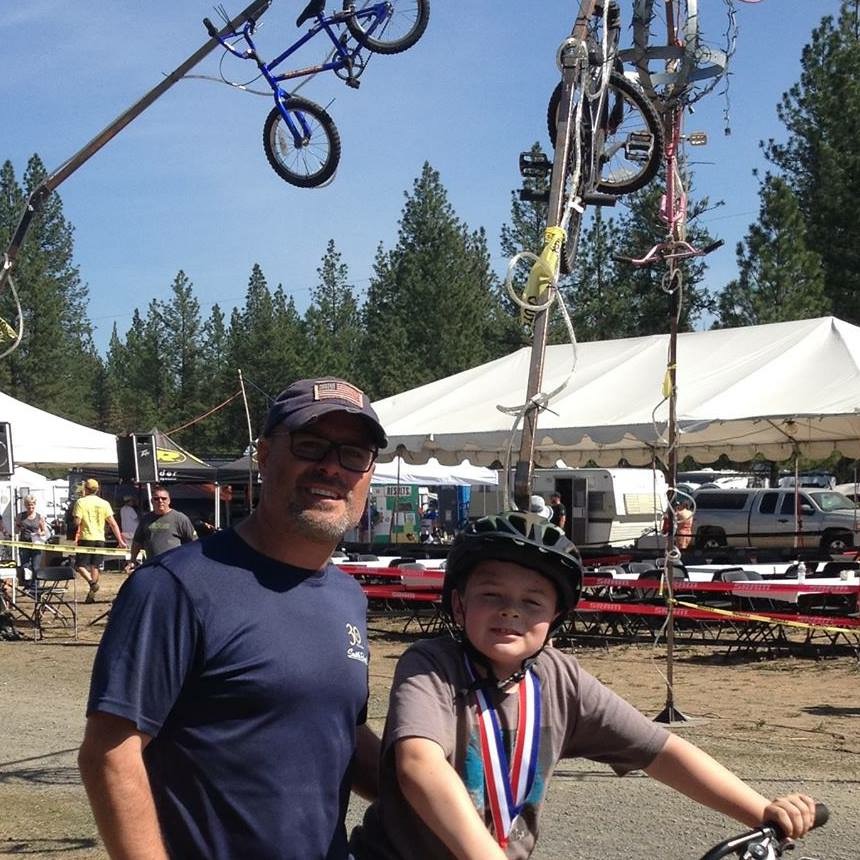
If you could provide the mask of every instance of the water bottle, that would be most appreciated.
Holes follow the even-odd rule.
[[[798,583],[803,583],[805,582],[807,570],[804,562],[800,561],[797,565],[796,572],[797,570],[797,579]]]

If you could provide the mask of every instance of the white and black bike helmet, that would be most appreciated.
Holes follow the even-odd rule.
[[[470,524],[456,540],[447,558],[442,597],[442,608],[449,618],[453,619],[451,597],[454,590],[462,590],[469,574],[479,562],[490,560],[513,562],[534,570],[551,580],[555,585],[559,599],[559,615],[550,631],[550,636],[555,632],[579,600],[582,581],[582,567],[577,548],[566,536],[563,531],[542,517],[530,512],[509,511],[484,517]]]

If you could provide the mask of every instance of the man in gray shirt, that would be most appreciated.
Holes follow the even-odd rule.
[[[179,546],[197,539],[197,534],[189,518],[184,513],[170,508],[171,498],[169,493],[163,486],[155,485],[152,491],[153,511],[142,516],[133,538],[131,552],[132,565],[136,562],[141,549],[145,550],[147,560]]]

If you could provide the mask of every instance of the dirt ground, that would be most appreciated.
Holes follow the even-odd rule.
[[[769,797],[800,788],[829,803],[832,822],[805,840],[805,854],[825,860],[857,860],[860,853],[860,666],[855,658],[846,656],[819,660],[787,658],[757,662],[726,663],[719,658],[721,649],[679,645],[674,663],[675,705],[691,719],[673,728],[716,757]],[[89,624],[108,608],[123,576],[107,573],[96,605],[80,605],[77,641],[62,630],[50,629],[44,641],[0,642],[0,856],[63,857],[72,860],[105,857],[75,767],[75,752],[82,736],[85,702],[91,665],[104,624]],[[562,763],[552,784],[536,859],[598,858],[684,860],[700,857],[711,845],[744,829],[678,796],[638,774],[618,780],[607,768],[577,760]],[[608,648],[576,646],[575,653],[585,667],[647,714],[656,715],[666,701],[664,645],[614,645]],[[403,623],[371,622],[371,724],[381,732],[394,665],[403,648],[419,634],[416,628],[402,634]],[[360,817],[363,803],[356,801],[350,811],[350,823]]]

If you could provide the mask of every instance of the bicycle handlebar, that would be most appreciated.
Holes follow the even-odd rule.
[[[684,241],[670,242],[661,242],[654,246],[641,258],[633,258],[618,254],[611,255],[611,259],[616,262],[628,264],[638,267],[647,266],[670,259],[681,260],[703,256],[711,253],[724,245],[724,240],[719,239],[699,249]]]
[[[716,846],[702,856],[701,860],[720,860],[736,852],[742,848],[764,840],[775,840],[780,843],[785,838],[780,827],[775,822],[769,822],[753,830],[727,840]],[[829,810],[825,804],[816,802],[815,813],[812,830],[825,824],[829,818]]]

